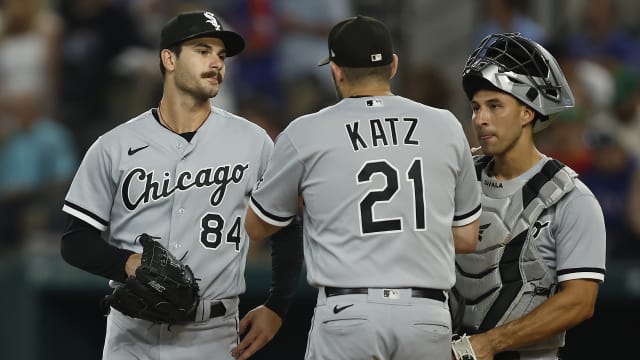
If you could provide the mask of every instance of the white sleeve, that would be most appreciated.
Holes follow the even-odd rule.
[[[567,200],[558,204],[556,215],[559,224],[556,228],[555,233],[557,251],[556,260],[557,277],[559,282],[582,278],[603,281],[605,273],[606,233],[603,215],[599,203],[591,193],[579,193],[580,189],[574,189],[568,196]]]
[[[101,231],[107,230],[110,219],[110,214],[115,194],[117,190],[117,185],[113,180],[111,174],[111,158],[105,150],[101,137],[89,148],[76,173],[64,201],[63,211],[75,217],[88,223]]]
[[[297,151],[284,131],[277,138],[271,159],[262,178],[255,186],[251,199],[250,205],[253,211],[265,222],[278,226],[284,226],[291,222],[297,213],[298,207],[298,196],[300,191],[299,187],[304,171],[303,163],[299,160]]]
[[[460,167],[455,192],[455,211],[452,226],[463,226],[468,224],[479,218],[481,213],[481,189],[479,181],[478,181],[470,148],[461,126],[459,127],[461,140],[459,149]]]

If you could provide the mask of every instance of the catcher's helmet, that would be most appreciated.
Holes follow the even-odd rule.
[[[463,88],[470,100],[476,91],[483,89],[496,89],[507,93],[515,97],[536,111],[537,115],[533,125],[533,131],[537,132],[547,127],[551,122],[549,115],[565,110],[574,106],[574,98],[566,79],[554,57],[541,45],[516,33],[504,33],[488,35],[473,52],[467,61],[463,71]]]

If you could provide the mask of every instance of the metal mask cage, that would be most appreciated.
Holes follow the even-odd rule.
[[[486,37],[468,59],[464,69],[464,75],[474,71],[481,72],[487,65],[492,64],[496,65],[501,73],[511,73],[523,75],[535,89],[535,91],[547,99],[554,102],[559,103],[561,99],[561,86],[555,73],[551,70],[552,66],[547,58],[540,52],[536,46],[527,39],[521,37],[519,33],[507,33],[503,34],[494,34]],[[524,83],[519,77],[509,76],[510,80],[515,83]],[[538,94],[531,93],[526,95],[533,101]]]

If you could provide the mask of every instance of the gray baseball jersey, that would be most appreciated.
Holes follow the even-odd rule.
[[[109,230],[109,242],[116,246],[141,252],[141,246],[133,240],[143,232],[160,237],[159,241],[177,257],[190,266],[199,281],[202,299],[218,299],[236,296],[245,291],[244,272],[248,243],[243,220],[251,190],[265,169],[273,148],[273,143],[264,130],[249,121],[217,108],[212,108],[210,115],[194,135],[190,142],[159,124],[150,110],[106,133],[91,146],[81,164],[66,197],[63,211],[88,223],[101,231]]]
[[[574,189],[564,197],[554,206],[542,213],[534,226],[540,230],[535,235],[537,248],[546,265],[556,270],[558,282],[576,279],[591,279],[603,281],[605,272],[605,259],[606,235],[602,211],[598,202],[590,190],[577,178]],[[510,196],[521,189],[525,183],[541,170],[548,157],[544,157],[533,167],[518,177],[508,181],[501,181],[487,174],[487,168],[483,170],[481,180],[483,193],[488,197],[498,199]]]
[[[277,138],[273,156],[262,180],[256,185],[250,205],[256,214],[266,222],[280,226],[286,225],[297,212],[299,194],[304,200],[303,228],[308,281],[313,286],[356,287],[418,287],[450,289],[455,281],[453,244],[451,227],[466,225],[480,216],[480,192],[467,141],[460,124],[450,112],[425,106],[399,96],[348,98],[318,112],[296,119]]]
[[[553,204],[531,219],[531,224],[527,223],[527,215],[535,214],[536,202],[530,200],[537,196],[534,183],[541,184],[545,167],[549,177],[549,157],[543,157],[537,164],[516,178],[506,181],[498,180],[488,172],[489,165],[482,170],[480,180],[482,185],[484,210],[480,219],[480,240],[476,254],[459,255],[458,262],[460,272],[457,285],[458,293],[467,299],[467,304],[453,312],[462,312],[461,323],[464,331],[476,332],[520,318],[534,309],[548,298],[540,291],[553,291],[557,283],[575,279],[589,279],[603,281],[605,272],[605,227],[602,212],[598,202],[592,193],[580,180],[566,178],[573,185],[568,193],[563,193],[562,177],[552,179],[540,189],[545,189],[543,199]],[[521,359],[557,359],[557,351],[564,343],[564,331],[518,349]],[[527,197],[526,216],[520,217],[516,207],[509,205],[509,201],[523,202],[523,197]],[[517,231],[512,235],[504,225],[514,223],[519,220]],[[516,244],[508,250],[503,245],[506,240]],[[521,264],[513,268],[514,255]],[[512,274],[505,277],[500,275],[505,271]],[[535,295],[530,290],[532,285],[536,287]],[[572,170],[566,172],[564,176],[574,174]],[[545,207],[541,201],[537,206]],[[481,278],[473,274],[484,274]],[[517,279],[524,281],[520,286]]]

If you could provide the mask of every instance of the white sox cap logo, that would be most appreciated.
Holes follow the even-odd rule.
[[[209,12],[204,12],[204,16],[210,20],[205,21],[207,22],[205,23],[209,23],[217,30],[215,31],[219,31],[221,30],[221,26],[213,13]]]

